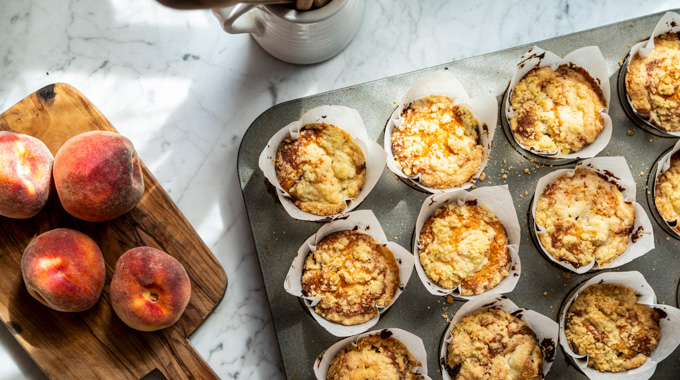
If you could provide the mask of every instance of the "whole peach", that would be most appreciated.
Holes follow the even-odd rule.
[[[120,319],[133,329],[144,331],[153,331],[169,327],[179,319],[188,304],[191,294],[191,286],[189,278],[182,264],[171,256],[157,249],[149,247],[137,247],[126,252],[117,260],[110,286],[111,305]]]
[[[26,219],[35,216],[46,204],[49,196],[52,176],[53,156],[44,143],[32,136],[6,131],[0,131],[0,215],[11,218],[20,219]]]
[[[117,133],[102,131],[92,131],[77,135],[66,141],[56,154],[54,162],[54,179],[59,198],[65,210],[73,216],[87,221],[96,222],[108,221],[131,211],[141,199],[144,189],[141,167],[137,154],[130,140]]]
[[[77,312],[86,310],[92,307],[99,299],[105,283],[105,262],[99,247],[91,238],[80,232],[65,228],[58,228],[44,233],[34,238],[25,249],[22,258],[21,265],[24,282],[29,293],[40,302],[55,310],[67,312]]]

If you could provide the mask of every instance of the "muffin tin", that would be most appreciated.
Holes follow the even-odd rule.
[[[535,45],[562,55],[583,46],[598,45],[605,59],[612,87],[618,87],[619,62],[625,60],[631,45],[648,38],[663,13],[619,23],[376,81],[282,103],[267,110],[253,122],[243,138],[238,158],[239,178],[287,377],[291,379],[312,379],[314,362],[319,354],[339,340],[316,323],[296,298],[285,292],[283,285],[286,274],[299,246],[320,227],[319,223],[295,220],[285,212],[258,167],[258,155],[274,133],[312,108],[328,104],[343,105],[357,109],[365,122],[370,138],[379,142],[383,141],[385,125],[403,94],[419,79],[446,67],[459,79],[471,96],[492,93],[501,102],[519,57]],[[531,309],[557,321],[560,306],[571,289],[596,273],[567,275],[565,270],[554,265],[541,254],[531,238],[528,212],[537,179],[558,168],[574,167],[573,162],[532,157],[513,146],[514,139],[506,134],[497,133],[485,172],[487,178],[476,183],[477,187],[507,184],[513,197],[522,229],[519,255],[522,263],[522,273],[516,288],[508,296],[519,305]],[[419,336],[424,342],[428,357],[428,374],[434,379],[441,378],[438,350],[449,319],[464,303],[457,300],[449,304],[446,299],[429,294],[416,275],[411,277],[406,290],[373,329],[400,328]],[[611,140],[600,156],[625,156],[636,181],[638,201],[647,198],[647,182],[657,159],[675,144],[676,139],[659,137],[633,121],[623,109],[619,89],[612,88],[612,98],[609,111],[614,128]],[[423,201],[429,195],[410,186],[386,168],[373,191],[357,209],[372,209],[390,240],[407,247],[412,246],[415,223]],[[659,303],[675,305],[680,269],[680,257],[677,253],[679,242],[653,219],[656,248],[644,256],[612,271],[640,270],[656,292]],[[587,379],[565,357],[560,349],[547,378]],[[657,367],[654,379],[673,379],[680,368],[680,351],[676,350]],[[641,205],[649,215],[651,206],[642,200]]]

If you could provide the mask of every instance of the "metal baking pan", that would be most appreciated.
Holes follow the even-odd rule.
[[[405,91],[420,78],[446,67],[461,81],[470,96],[491,93],[501,102],[518,59],[534,45],[563,56],[582,46],[599,45],[611,75],[612,97],[609,111],[614,127],[611,142],[598,156],[625,156],[637,183],[637,200],[646,210],[654,226],[656,248],[642,257],[613,271],[639,270],[653,287],[660,303],[676,305],[680,263],[677,241],[658,224],[647,200],[647,180],[657,159],[677,141],[651,134],[629,118],[619,98],[619,62],[624,61],[632,45],[647,38],[664,13],[660,13],[509,49],[287,102],[272,107],[257,118],[244,135],[238,157],[239,178],[287,377],[291,379],[314,379],[312,368],[315,359],[321,352],[339,340],[316,323],[296,298],[286,293],[283,287],[284,279],[299,246],[320,227],[319,223],[293,220],[277,202],[258,166],[258,156],[271,136],[283,126],[298,119],[307,110],[326,104],[343,105],[357,109],[363,118],[370,137],[382,143],[385,124]],[[507,126],[502,126],[504,117],[499,114],[499,124],[505,133],[496,133],[484,182],[477,181],[477,186],[508,185],[513,196],[522,231],[520,253],[522,272],[517,288],[507,296],[519,306],[532,309],[556,320],[563,300],[574,287],[595,274],[563,276],[564,270],[552,264],[539,252],[530,236],[527,214],[537,179],[558,167],[571,167],[573,163],[536,160],[515,149],[509,140]],[[439,378],[438,348],[447,324],[443,314],[451,317],[463,302],[446,303],[446,299],[429,294],[414,272],[405,291],[373,329],[396,327],[412,332],[423,339],[428,355],[428,373],[434,380]],[[372,209],[381,223],[389,239],[410,250],[417,215],[426,194],[410,186],[386,169],[380,181],[358,209]],[[560,349],[547,379],[587,379],[569,363]],[[680,368],[680,349],[659,364],[654,379],[676,379]],[[523,173],[525,168],[530,168],[530,174]],[[502,168],[508,178],[502,178]]]

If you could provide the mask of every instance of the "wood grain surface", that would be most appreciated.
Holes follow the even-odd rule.
[[[208,379],[217,377],[189,343],[188,337],[207,317],[224,295],[227,285],[225,271],[176,206],[142,162],[145,190],[139,205],[131,212],[110,222],[92,223],[73,218],[62,209],[54,190],[46,207],[34,219],[18,220],[0,217],[0,317],[15,337],[47,376],[53,379],[139,379],[157,367],[168,379]],[[51,310],[31,297],[23,284],[20,264],[23,250],[34,236],[57,227],[68,227],[84,232],[99,244],[106,262],[106,285],[100,301],[92,309],[79,313],[64,313]],[[109,284],[117,258],[127,250],[137,246],[152,246],[164,251],[176,258],[184,265],[191,280],[192,294],[188,307],[178,322],[172,327],[152,333],[139,332],[128,327],[117,318],[110,304]],[[67,84],[52,84],[32,94],[0,115],[0,129],[24,133],[41,139],[54,154],[67,139],[79,133],[94,130],[116,131],[106,118],[77,90]]]

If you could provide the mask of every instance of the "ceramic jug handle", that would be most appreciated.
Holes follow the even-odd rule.
[[[249,33],[258,36],[262,35],[264,30],[264,26],[257,12],[251,12],[242,18],[242,16],[258,6],[255,4],[240,4],[230,7],[215,9],[212,10],[213,14],[217,17],[225,31],[232,34]]]

